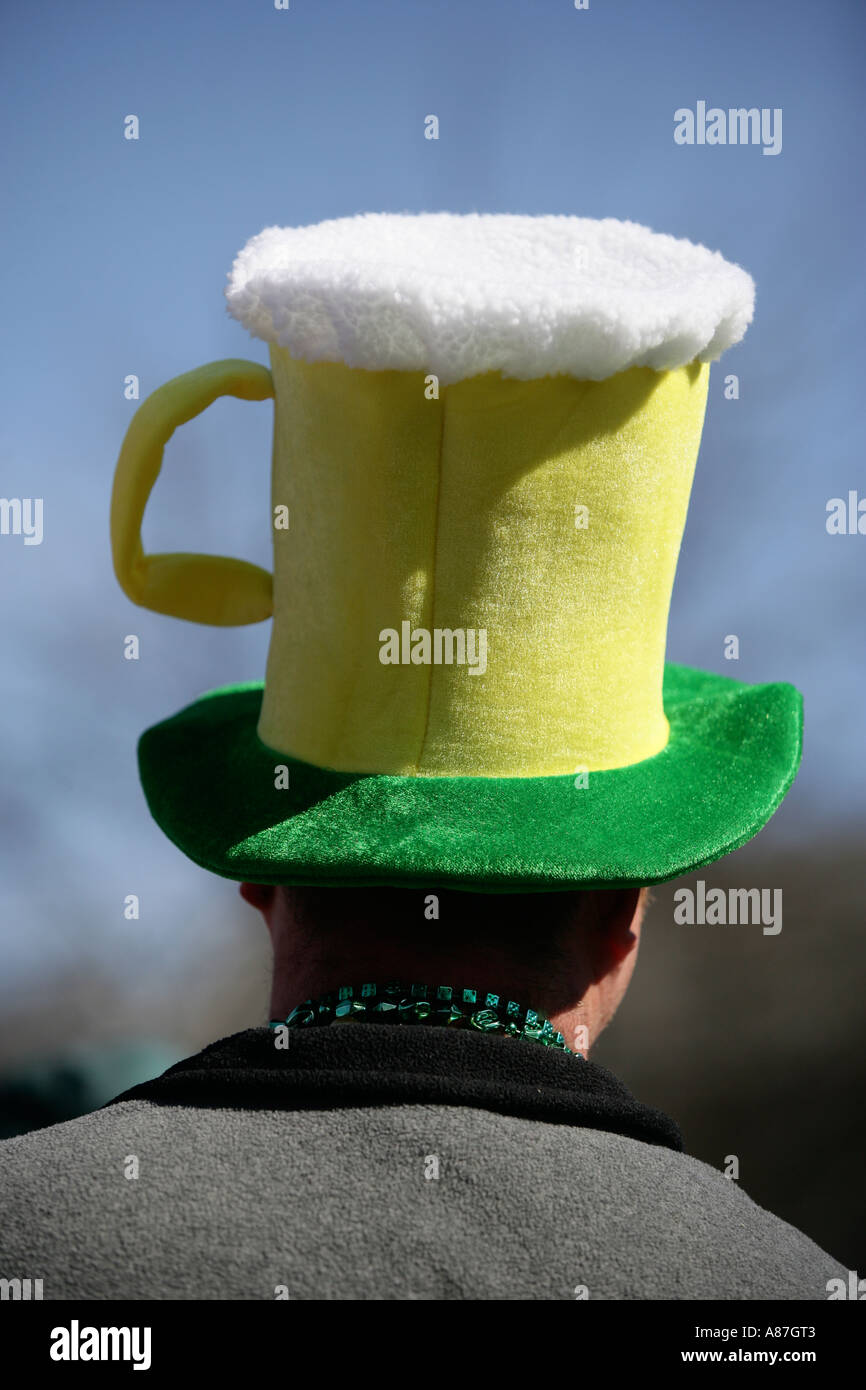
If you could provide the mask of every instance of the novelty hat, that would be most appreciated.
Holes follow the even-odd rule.
[[[299,228],[269,228],[251,240],[236,259],[226,294],[230,313],[269,346],[270,368],[241,360],[218,361],[170,381],[140,405],[124,440],[114,482],[111,525],[115,575],[133,602],[177,618],[221,626],[273,619],[265,682],[216,689],[143,734],[138,750],[141,779],[151,812],[166,834],[196,863],[225,877],[265,884],[436,886],[491,892],[653,884],[710,864],[754,836],[780,805],[802,756],[802,698],[789,683],[749,684],[664,661],[669,604],[705,412],[710,362],[742,337],[753,313],[754,282],[717,252],[626,222],[557,216],[370,214]],[[207,555],[144,555],[139,528],[168,437],[220,395],[274,401],[272,492],[273,575],[246,562]]]

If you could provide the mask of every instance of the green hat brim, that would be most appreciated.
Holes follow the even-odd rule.
[[[336,886],[446,887],[479,892],[549,891],[653,884],[670,880],[718,860],[753,837],[776,811],[795,777],[802,753],[802,695],[787,683],[749,685],[718,675],[667,663],[662,697],[671,732],[667,747],[654,757],[621,769],[588,773],[588,786],[576,788],[574,775],[519,778],[403,776],[336,772],[311,765],[265,747],[256,734],[263,684],[232,685],[209,693],[145,733],[139,743],[139,773],[151,813],[164,832],[192,861],[221,876],[255,883]],[[276,768],[289,769],[289,787],[278,790]]]

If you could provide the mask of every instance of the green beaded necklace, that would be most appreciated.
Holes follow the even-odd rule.
[[[341,987],[318,998],[306,1000],[294,1008],[286,1020],[270,1020],[270,1028],[307,1028],[343,1022],[378,1022],[390,1024],[420,1024],[472,1028],[479,1032],[527,1039],[584,1060],[583,1054],[571,1051],[564,1038],[538,1010],[527,1008],[496,993],[441,985],[407,984],[397,981],[380,986],[373,983]]]

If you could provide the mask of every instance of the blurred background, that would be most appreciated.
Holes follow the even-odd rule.
[[[148,5],[46,2],[2,15],[3,350],[0,479],[2,497],[44,498],[43,543],[0,534],[2,633],[0,1009],[0,1133],[9,1134],[91,1108],[215,1038],[266,1019],[270,959],[263,927],[232,885],[188,863],[151,822],[138,784],[134,749],[140,732],[214,685],[263,677],[270,626],[208,630],[133,608],[113,580],[107,514],[116,453],[137,403],[123,394],[126,377],[137,375],[142,399],[166,379],[214,358],[268,356],[226,313],[222,292],[235,253],[261,228],[373,211],[557,213],[625,218],[717,248],[755,276],[758,306],[750,333],[712,372],[707,420],[671,612],[668,657],[750,681],[790,680],[805,693],[805,760],[792,792],[759,839],[700,875],[710,886],[782,887],[785,925],[777,937],[753,927],[676,926],[672,885],[656,890],[631,994],[594,1056],[682,1124],[690,1152],[718,1167],[737,1154],[742,1187],[853,1268],[866,1268],[864,1200],[864,925],[866,535],[828,535],[827,501],[866,489],[864,461],[863,70],[866,12],[856,0],[734,0],[700,7],[691,0],[595,0],[579,11],[571,0],[295,1],[280,11],[268,0],[152,0]],[[174,437],[144,524],[145,549],[229,553],[269,566],[269,457],[272,405],[222,401]],[[782,150],[674,143],[674,111],[716,106],[783,109]],[[140,638],[140,660],[123,659],[128,634]],[[739,399],[724,398],[726,374],[739,376]],[[428,114],[439,117],[439,140],[423,138]],[[124,139],[126,116],[139,117],[139,140]],[[140,918],[124,917],[127,894],[139,895]],[[737,662],[722,655],[729,634],[741,642]]]

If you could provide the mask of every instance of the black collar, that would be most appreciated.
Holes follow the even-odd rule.
[[[519,1039],[506,1039],[460,1030],[361,1023],[290,1031],[288,1049],[278,1050],[269,1028],[252,1029],[223,1039],[168,1069],[162,1076],[123,1093],[108,1104],[134,1099],[204,1108],[269,1109],[329,1109],[351,1106],[420,1103],[469,1106],[528,1118],[619,1133],[641,1141],[682,1151],[684,1144],[679,1129],[670,1117],[637,1101],[617,1078],[599,1065]]]

